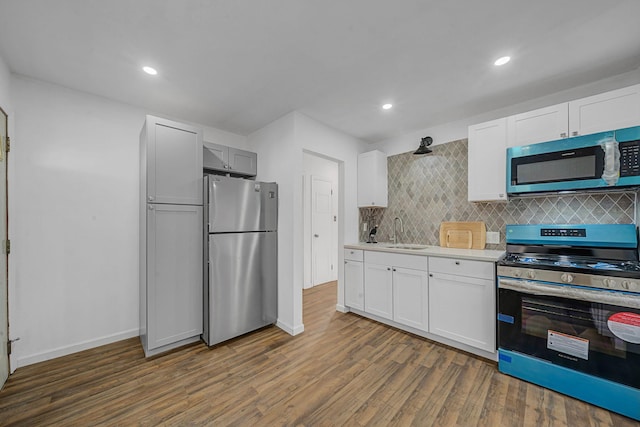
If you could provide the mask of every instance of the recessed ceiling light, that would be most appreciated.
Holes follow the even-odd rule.
[[[142,68],[145,73],[152,75],[157,75],[157,70],[153,68],[148,66],[145,66]]]
[[[383,105],[382,104],[382,108],[386,110],[388,110],[392,108],[393,106],[392,104],[388,103]]]
[[[497,59],[494,63],[494,65],[499,66],[503,65],[509,62],[511,58],[508,56],[504,56],[502,57]]]

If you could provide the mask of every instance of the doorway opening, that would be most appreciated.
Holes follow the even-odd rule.
[[[303,157],[304,183],[303,195],[304,255],[304,277],[303,288],[307,289],[326,283],[337,281],[338,277],[338,266],[339,220],[338,216],[339,186],[339,164],[335,161],[314,153],[304,152]]]

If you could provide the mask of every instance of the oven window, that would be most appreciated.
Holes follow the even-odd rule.
[[[560,302],[551,302],[534,298],[522,297],[522,331],[526,334],[549,340],[549,331],[565,336],[565,342],[581,342],[586,342],[590,351],[602,353],[621,358],[626,358],[627,347],[626,342],[615,336],[610,332],[607,323],[609,318],[618,312],[602,309],[597,303],[588,308]]]

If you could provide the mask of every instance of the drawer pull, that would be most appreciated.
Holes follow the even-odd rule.
[[[457,265],[460,265],[460,261],[455,261],[456,266]]]

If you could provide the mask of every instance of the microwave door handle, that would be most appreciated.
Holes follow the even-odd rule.
[[[620,151],[618,142],[612,137],[611,137],[599,143],[604,152],[604,167],[602,175],[602,179],[610,186],[615,185],[618,181],[620,173]]]

